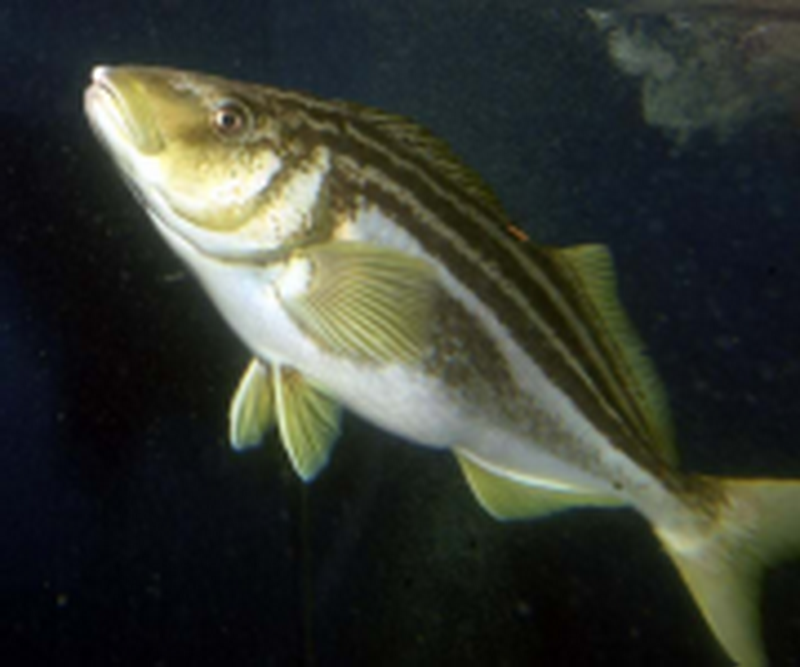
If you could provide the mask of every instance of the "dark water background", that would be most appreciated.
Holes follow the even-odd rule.
[[[162,666],[204,665],[726,665],[644,522],[630,512],[576,512],[547,522],[494,524],[473,502],[450,457],[411,448],[350,416],[330,468],[308,489],[293,477],[277,441],[252,454],[236,455],[226,448],[226,408],[247,355],[151,228],[85,126],[81,98],[92,64],[135,62],[191,68],[359,100],[413,116],[444,136],[497,190],[513,217],[535,237],[550,242],[598,241],[612,245],[624,299],[649,344],[670,391],[686,469],[735,475],[800,476],[800,343],[797,295],[800,290],[800,136],[792,128],[750,128],[725,145],[703,136],[682,151],[640,121],[636,85],[609,66],[601,38],[577,12],[535,9],[521,0],[417,2],[357,0],[107,3],[6,0],[0,8],[0,609],[0,665]],[[800,565],[772,571],[764,590],[764,634],[774,665],[800,665]]]

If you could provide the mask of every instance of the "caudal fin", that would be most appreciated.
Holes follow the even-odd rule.
[[[714,633],[729,655],[742,667],[765,667],[768,663],[761,641],[759,603],[761,577],[765,567],[800,553],[800,481],[756,480],[725,480],[711,481],[721,492],[720,513],[708,530],[693,535],[657,528],[658,534]]]

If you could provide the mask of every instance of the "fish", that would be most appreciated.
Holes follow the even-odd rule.
[[[202,286],[223,318],[252,355],[229,405],[229,441],[238,452],[258,446],[275,428],[298,477],[309,483],[323,471],[340,436],[342,410],[348,410],[413,445],[452,452],[476,501],[497,520],[531,520],[582,507],[631,508],[645,518],[695,600],[712,633],[733,661],[748,667],[768,664],[759,629],[759,580],[764,568],[800,552],[800,481],[789,479],[737,479],[694,474],[680,468],[666,395],[642,342],[620,303],[610,250],[599,243],[559,248],[536,243],[509,219],[497,197],[474,170],[465,165],[445,142],[409,119],[352,102],[322,99],[309,94],[169,68],[134,66],[97,66],[83,97],[89,124],[157,230]]]

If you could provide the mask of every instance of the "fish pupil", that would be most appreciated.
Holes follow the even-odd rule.
[[[228,103],[215,110],[212,120],[214,127],[221,133],[227,136],[239,134],[244,128],[246,124],[246,116],[244,111],[237,105]]]

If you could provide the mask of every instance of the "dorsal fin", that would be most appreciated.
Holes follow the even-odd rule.
[[[650,442],[669,463],[676,465],[678,458],[666,396],[653,364],[644,352],[644,346],[618,299],[616,277],[610,252],[604,245],[588,244],[559,250],[554,253],[561,261],[562,268],[568,271],[578,292],[586,297],[584,305],[592,310],[590,320],[604,348],[615,358],[613,363],[622,364],[626,378],[626,387],[645,423]]]
[[[381,133],[383,139],[388,141],[400,156],[406,152],[412,153],[417,163],[430,165],[428,171],[433,174],[439,174],[447,178],[456,189],[467,194],[482,205],[493,217],[505,220],[506,214],[500,201],[478,173],[465,164],[453,151],[447,142],[437,137],[423,126],[403,116],[385,112],[381,110],[352,103],[347,103],[346,108],[366,123],[367,128],[374,128]],[[357,129],[365,129],[362,125],[357,125]]]

